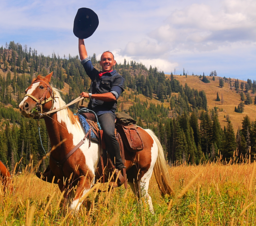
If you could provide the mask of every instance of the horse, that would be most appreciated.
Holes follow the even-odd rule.
[[[11,178],[11,174],[10,173],[4,164],[0,161],[0,178],[2,182],[3,186],[4,193],[8,191],[7,190],[8,188],[11,193],[13,190],[12,182]]]
[[[33,79],[31,84],[25,91],[26,95],[19,105],[20,110],[23,115],[27,117],[38,118],[32,113],[40,111],[43,116],[47,129],[50,140],[52,146],[57,146],[63,139],[67,140],[51,152],[49,161],[50,169],[54,174],[60,190],[64,192],[66,198],[70,198],[65,189],[67,190],[67,184],[64,183],[72,176],[73,180],[72,187],[77,186],[76,190],[69,206],[70,210],[78,211],[81,204],[82,197],[86,195],[95,184],[97,180],[96,172],[100,163],[101,147],[98,143],[90,142],[80,124],[78,116],[73,114],[69,108],[65,108],[66,104],[61,97],[58,90],[50,85],[50,83],[53,72],[44,77],[40,75]],[[162,195],[168,194],[172,196],[173,192],[170,184],[167,167],[162,146],[154,133],[150,130],[145,130],[139,127],[144,145],[144,149],[136,153],[125,151],[125,163],[128,183],[137,197],[145,197],[149,206],[150,211],[153,213],[154,211],[150,195],[148,194],[149,182],[154,170],[154,172],[157,183]],[[79,147],[73,154],[66,158],[73,148],[83,140],[84,138],[84,144]],[[56,108],[55,112],[46,116],[47,112],[54,111]]]

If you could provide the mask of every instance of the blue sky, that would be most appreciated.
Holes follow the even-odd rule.
[[[99,57],[103,51],[108,50],[114,52],[117,62],[121,62],[125,59],[141,62],[147,66],[151,65],[167,73],[173,72],[182,73],[183,69],[190,74],[208,74],[215,69],[219,76],[235,78],[256,80],[256,0],[206,0],[202,1],[198,0],[159,0],[155,1],[145,0],[82,0],[71,0],[67,1],[59,0],[18,0],[2,0],[0,6],[0,47],[11,41],[30,47],[45,55],[51,55],[53,52],[61,57],[70,55],[75,57],[78,53],[77,39],[73,34],[73,22],[78,8],[83,7],[92,8],[99,16],[99,27],[91,37],[85,40],[89,55],[95,53]]]

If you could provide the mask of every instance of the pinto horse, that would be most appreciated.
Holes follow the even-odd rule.
[[[0,179],[2,182],[4,188],[4,192],[8,191],[6,190],[8,189],[12,192],[13,190],[11,176],[8,170],[4,164],[0,161]]]
[[[35,110],[41,111],[43,116],[52,109],[60,109],[53,113],[43,117],[45,122],[52,147],[58,145],[62,140],[67,139],[50,154],[50,168],[58,182],[58,185],[61,191],[67,190],[67,184],[63,182],[72,176],[73,180],[72,186],[77,186],[74,197],[71,201],[70,210],[79,210],[82,197],[90,190],[97,180],[96,172],[100,162],[101,146],[95,142],[90,143],[89,139],[85,138],[85,133],[80,124],[78,116],[74,115],[68,108],[64,108],[65,104],[56,88],[51,87],[49,83],[51,79],[52,73],[45,77],[39,76],[33,80],[31,84],[26,90],[26,95],[19,105],[22,114],[27,117],[32,117]],[[144,149],[136,153],[125,151],[125,163],[128,181],[135,194],[141,197],[144,196],[149,204],[150,212],[154,211],[150,195],[148,194],[149,182],[152,175],[153,171],[160,190],[162,194],[172,194],[172,191],[169,180],[166,162],[164,156],[163,149],[158,139],[151,130],[145,130],[139,128],[144,145]],[[77,149],[67,160],[66,157],[77,144],[84,139],[84,144]]]

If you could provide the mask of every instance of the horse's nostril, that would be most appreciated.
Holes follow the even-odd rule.
[[[28,106],[30,105],[26,102],[24,106],[26,108],[30,107]]]

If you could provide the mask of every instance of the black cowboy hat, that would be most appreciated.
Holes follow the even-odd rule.
[[[97,14],[92,10],[88,8],[80,8],[78,10],[74,20],[73,32],[75,36],[81,39],[85,39],[89,37],[94,33],[98,26],[99,22]]]

